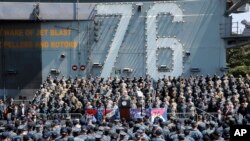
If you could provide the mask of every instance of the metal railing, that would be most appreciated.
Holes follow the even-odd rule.
[[[214,113],[207,112],[199,108],[195,107],[197,109],[193,112],[178,113],[180,112],[165,113],[167,114],[167,119],[175,118],[176,119],[188,119],[197,120],[199,115],[201,115],[207,119],[214,119],[214,120],[218,119],[217,115],[219,114],[216,112],[212,112]],[[50,120],[61,119],[59,120],[74,119],[79,119],[83,117],[83,114],[79,113],[36,113],[36,116],[43,119]],[[13,102],[17,103],[21,103],[30,102],[30,100],[16,100]],[[113,109],[103,109],[104,113],[108,114],[106,112],[114,114],[112,116],[116,115],[112,112],[109,111]],[[85,110],[86,114],[88,114],[86,111],[87,110],[86,108]],[[99,110],[97,109],[92,109],[93,110]],[[94,113],[97,113],[95,112],[91,111]],[[92,110],[90,109],[88,109],[88,110]],[[104,114],[103,116],[105,116]],[[108,111],[105,111],[106,110]]]
[[[43,113],[39,113],[35,114],[39,117],[44,118],[47,120],[53,120],[58,119],[62,120],[73,119],[80,119],[83,115],[80,113],[47,113],[49,114]]]
[[[32,102],[31,98],[30,100],[13,100],[13,103],[16,105],[18,105],[22,103],[26,105],[30,103],[31,102]]]
[[[228,37],[235,36],[233,37],[238,36],[243,36],[243,33],[242,35],[244,28],[239,22],[232,22],[230,23],[220,24],[220,33],[221,37]]]
[[[196,109],[197,110],[201,112],[201,114],[196,113],[199,115],[207,116],[208,119],[219,119],[215,116],[219,113],[213,112],[207,112],[197,107],[195,107]]]
[[[197,119],[198,115],[196,112],[192,113],[191,112],[189,113],[167,113],[167,118],[170,119],[173,117],[173,118],[178,119],[191,119],[191,118],[195,120]]]

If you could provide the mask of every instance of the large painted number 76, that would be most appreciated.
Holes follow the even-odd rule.
[[[179,22],[183,21],[183,15],[182,11],[178,6],[177,4],[173,3],[156,3],[158,4],[154,4],[152,8],[151,7],[147,13],[146,26],[146,39],[147,51],[146,49],[147,54],[147,58],[146,62],[147,68],[147,74],[151,76],[152,78],[157,79],[162,78],[164,75],[169,76],[180,76],[183,72],[183,57],[182,52],[183,47],[181,43],[175,38],[158,38],[157,40],[156,33],[157,35],[156,26],[157,28],[156,19],[157,15],[161,13],[169,13],[174,16],[173,21],[174,22]],[[156,61],[156,57],[157,57],[156,53],[158,49],[162,48],[165,47],[170,48],[171,51],[172,49],[173,54],[172,63],[173,61],[173,66],[170,70],[169,72],[160,72],[158,71],[158,67]]]
[[[147,56],[146,64],[147,66],[147,74],[151,76],[152,78],[157,79],[163,77],[164,75],[171,76],[178,76],[182,74],[183,70],[183,58],[182,51],[183,45],[175,38],[158,38],[157,40],[156,33],[157,35],[156,28],[156,18],[158,14],[163,13],[171,13],[174,17],[173,22],[183,21],[183,15],[182,11],[177,4],[171,3],[157,3],[152,6],[147,13],[146,26],[146,36],[147,43],[146,41],[147,50],[146,48]],[[113,5],[109,4],[110,5],[97,5],[97,13],[101,15],[103,14],[112,15],[118,14],[121,15],[121,18],[117,29],[112,43],[108,54],[104,64],[101,76],[105,78],[109,77],[112,72],[112,68],[114,67],[115,61],[118,55],[118,52],[124,38],[130,20],[132,15],[132,4],[117,4]],[[158,49],[163,47],[168,47],[173,53],[173,65],[172,69],[168,72],[159,72],[156,61],[156,53]]]

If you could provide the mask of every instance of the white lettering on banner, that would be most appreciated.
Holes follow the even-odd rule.
[[[129,24],[132,14],[132,4],[128,4],[114,5],[109,4],[107,5],[97,5],[97,14],[101,15],[105,14],[110,15],[117,15],[117,14],[121,15],[121,17],[120,21],[116,30],[116,32],[110,47],[109,52],[107,56],[100,76],[106,78],[109,77],[112,72],[112,68],[114,67],[116,58],[117,58],[119,50],[123,40]]]
[[[178,76],[182,74],[183,72],[183,58],[182,51],[183,47],[181,43],[175,38],[158,38],[158,40],[156,36],[157,34],[156,28],[157,28],[156,18],[158,14],[163,13],[169,13],[174,16],[173,17],[173,22],[182,22],[183,20],[183,15],[182,11],[178,6],[177,4],[171,3],[157,3],[159,4],[154,4],[152,8],[148,11],[147,15],[146,24],[146,39],[147,43],[146,44],[147,48],[146,53],[147,51],[147,58],[146,62],[147,68],[147,74],[151,76],[151,77],[155,79],[162,78],[164,75],[169,76]],[[168,72],[160,72],[158,71],[156,53],[158,49],[162,48],[166,47],[171,49],[173,53],[173,61],[173,68]]]

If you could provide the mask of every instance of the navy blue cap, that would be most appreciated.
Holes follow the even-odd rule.
[[[52,131],[54,132],[51,132],[51,136],[52,138],[56,138],[60,135],[55,131]]]
[[[12,140],[16,141],[22,141],[22,138],[21,137],[17,137]]]
[[[179,140],[184,140],[185,138],[186,137],[182,134],[179,134],[178,137]]]
[[[3,132],[1,136],[2,138],[6,138],[10,137],[10,133],[8,132]]]
[[[60,133],[68,133],[68,129],[66,127],[62,127]]]
[[[42,137],[45,138],[49,138],[51,136],[51,132],[47,131],[44,132]]]
[[[199,124],[198,127],[199,130],[202,131],[206,129],[206,125],[204,124]]]
[[[10,130],[14,130],[14,125],[10,124],[7,124],[6,127],[6,129],[12,131]]]
[[[161,135],[162,134],[162,130],[161,129],[157,129],[155,132],[156,135]]]
[[[135,136],[137,138],[141,137],[143,135],[139,133],[136,133]]]
[[[219,128],[217,128],[216,130],[215,128],[214,134],[218,136],[222,136],[223,132],[224,131]]]
[[[59,120],[54,120],[53,123],[57,125],[60,123]]]
[[[27,141],[25,140],[30,140],[31,138],[32,137],[28,135],[24,135],[23,138],[23,140]]]
[[[72,128],[70,127],[65,127],[67,128],[67,132],[70,133],[72,132]]]
[[[216,125],[217,124],[213,121],[210,121],[211,126],[212,125]]]
[[[185,129],[190,131],[190,130],[193,128],[189,126],[185,126]]]
[[[138,128],[137,133],[142,134],[143,132],[140,128],[139,130]]]
[[[74,125],[79,123],[79,120],[75,119],[74,118],[73,123]]]
[[[35,136],[31,133],[26,134],[30,137],[29,138],[33,139],[34,137]]]
[[[88,131],[87,126],[81,126],[81,130],[83,131],[87,131],[87,129]]]
[[[223,132],[223,134],[230,134],[230,127],[226,128],[225,128]]]
[[[151,117],[147,115],[143,116],[147,119]]]
[[[80,121],[81,126],[82,125],[86,125],[86,122],[84,118],[81,118]]]
[[[27,125],[29,129],[35,127],[35,123],[33,122],[29,122]]]
[[[67,141],[74,141],[75,139],[73,137],[69,137]]]
[[[145,131],[145,127],[143,126],[142,126],[138,129],[142,129],[140,130]]]

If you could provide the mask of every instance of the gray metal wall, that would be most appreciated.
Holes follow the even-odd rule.
[[[42,74],[43,78],[46,78],[50,73],[52,68],[60,71],[61,72],[59,76],[59,77],[63,75],[68,76],[74,77],[77,76],[85,76],[86,71],[82,71],[79,69],[81,65],[86,65],[91,44],[92,44],[93,37],[93,22],[89,21],[82,21],[78,22],[74,21],[64,21],[66,22],[60,21],[62,22],[52,22],[44,23],[41,25],[41,29],[47,29],[50,31],[54,29],[60,30],[67,29],[65,30],[70,30],[70,35],[64,36],[42,36],[40,41],[44,41],[49,43],[49,44],[48,48],[43,48],[42,51],[42,67],[43,69]],[[54,46],[51,44],[56,42],[73,42],[77,43],[74,48],[65,46]],[[72,65],[76,65],[78,68],[76,71],[72,70]],[[65,54],[65,58],[61,58],[61,54]]]
[[[85,76],[85,72],[79,69],[80,65],[86,65],[90,48],[90,47],[93,42],[93,34],[91,30],[93,31],[93,21],[61,21],[59,22],[55,21],[43,22],[21,21],[1,21],[1,33],[0,40],[1,38],[0,59],[1,57],[0,66],[0,71],[1,75],[0,80],[1,95],[3,95],[3,89],[6,89],[5,94],[10,95],[21,93],[23,89],[37,89],[41,86],[42,81],[46,79],[48,75],[52,75],[51,70],[56,70],[60,71],[59,75],[54,75],[60,77],[63,75],[75,77],[76,76]],[[78,69],[75,71],[72,70],[72,65],[77,65]],[[60,56],[62,55],[66,56],[63,58]]]
[[[3,79],[10,89],[31,88],[37,88],[37,86],[32,84],[39,84],[49,75],[53,75],[52,70],[57,70],[61,73],[55,76],[61,77],[62,75],[75,77],[76,76],[81,77],[89,75],[106,77],[110,75],[114,76],[117,75],[126,77],[151,75],[155,79],[164,75],[176,76],[180,75],[184,76],[202,74],[222,74],[221,68],[226,66],[225,42],[221,37],[221,25],[228,23],[229,18],[223,16],[225,9],[225,1],[211,0],[196,0],[192,1],[181,1],[175,2],[119,3],[97,4],[95,8],[96,16],[91,19],[83,21],[51,21],[53,20],[36,22],[20,21],[1,21],[0,25],[4,28],[10,27],[17,28],[31,28],[40,34],[32,37],[21,36],[1,37],[1,41],[13,40],[13,42],[19,41],[30,40],[34,42],[40,42],[40,46],[27,49],[1,47],[0,58],[6,58],[0,61],[0,71],[2,75],[9,68],[16,68],[19,73],[15,76],[9,76],[8,80],[1,78],[1,88],[3,88]],[[163,72],[156,70],[159,65],[166,65],[170,70]],[[74,42],[73,47],[65,47],[65,42]],[[124,68],[129,68],[134,70],[130,73],[123,72]],[[79,70],[80,65],[87,66],[84,71]],[[189,71],[193,68],[198,68],[200,72],[195,72]],[[72,69],[73,64],[79,68],[75,71]],[[59,35],[59,31],[64,33]],[[60,46],[55,44],[60,42]],[[65,58],[60,57],[64,54]]]
[[[40,24],[38,23],[22,21],[1,21],[0,25],[1,29],[1,35],[0,37],[1,41],[0,56],[1,60],[0,67],[0,85],[1,89],[6,89],[10,90],[9,93],[18,93],[22,89],[30,89],[39,88],[41,83],[42,79],[41,73],[42,67],[41,48],[31,47],[28,42],[31,40],[34,42],[40,42],[40,37],[38,36],[29,35],[26,36],[24,32],[19,34],[20,33],[7,34],[3,32],[9,31],[7,32],[13,31],[23,30],[27,31],[29,29],[35,30],[40,29]],[[12,36],[14,34],[17,36]],[[7,92],[8,95],[8,91]]]
[[[174,3],[179,6],[183,13],[183,15],[177,15],[179,16],[183,16],[184,21],[183,23],[173,22],[173,15],[164,14],[159,14],[156,19],[157,21],[157,38],[170,37],[175,37],[183,46],[183,75],[187,76],[193,74],[222,74],[221,68],[225,67],[226,62],[225,57],[225,45],[220,33],[221,31],[220,26],[225,24],[228,20],[223,15],[225,8],[225,3],[221,1],[209,0],[200,0],[196,1],[182,1]],[[146,12],[155,4],[151,3],[144,3],[142,7],[142,11],[138,13],[136,4],[133,5],[133,15],[130,20],[129,26],[120,48],[118,58],[116,58],[115,69],[112,74],[114,74],[115,70],[121,70],[128,67],[135,70],[130,74],[120,72],[122,76],[141,76],[147,74],[147,66],[145,62],[147,60],[146,55],[146,37],[145,24]],[[160,52],[159,51],[157,65],[163,64],[168,66],[171,68],[173,62],[170,50],[164,49]],[[117,19],[113,19],[106,15],[100,17],[103,19],[102,31],[107,31],[106,33],[107,37],[98,43],[104,43],[103,49],[107,46],[106,43],[110,40],[109,36],[113,30],[104,22],[108,19],[109,23],[116,22]],[[98,59],[102,63],[105,58],[100,56],[96,57],[93,57],[92,60]],[[193,68],[197,68],[201,71],[193,73],[189,70]],[[92,48],[100,48],[100,46],[95,46]],[[186,52],[190,53],[190,56],[186,55]]]

